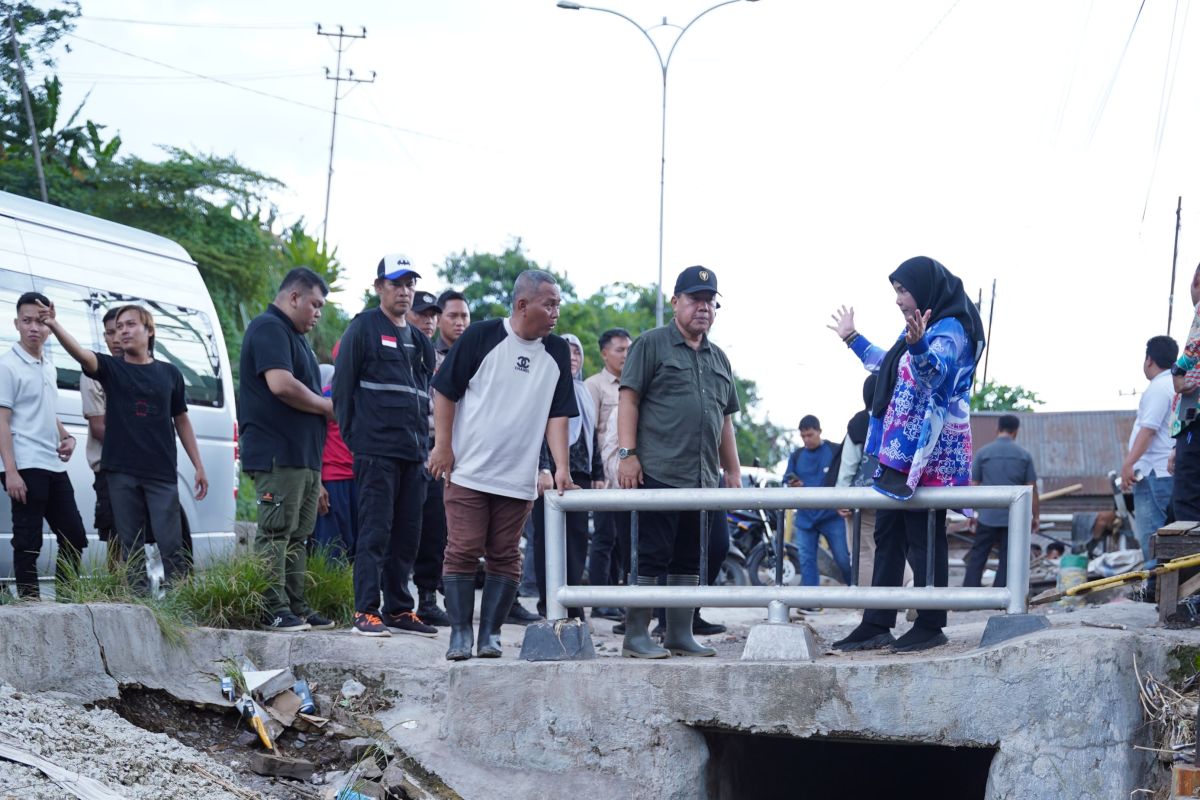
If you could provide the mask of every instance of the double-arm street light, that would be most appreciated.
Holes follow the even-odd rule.
[[[661,128],[660,173],[659,234],[658,249],[658,276],[656,290],[656,324],[660,327],[663,323],[663,240],[664,218],[667,87],[668,69],[675,49],[683,36],[699,19],[720,7],[743,1],[739,0],[725,0],[701,12],[685,25],[681,26],[668,23],[664,16],[662,23],[646,28],[628,16],[620,12],[610,9],[584,5],[566,0],[559,0],[557,7],[569,10],[591,10],[611,14],[627,21],[640,31],[653,48],[660,64],[662,79],[662,117]],[[665,57],[657,42],[650,36],[650,31],[663,27],[670,27],[679,30]],[[746,2],[755,2],[756,0],[743,0]]]

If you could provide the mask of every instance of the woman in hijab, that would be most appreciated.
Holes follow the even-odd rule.
[[[595,401],[583,381],[583,349],[578,337],[570,333],[562,335],[570,345],[574,391],[580,415],[569,419],[568,440],[570,444],[569,457],[572,480],[582,488],[605,488],[603,462],[597,437]],[[533,509],[535,561],[539,595],[538,610],[544,617],[546,611],[545,538],[544,503],[540,494],[553,488],[552,477],[557,469],[547,446],[543,444],[538,498]],[[582,581],[588,547],[588,512],[571,512],[566,515],[566,539],[567,583],[578,586]],[[569,608],[568,616],[584,619],[583,608]]]
[[[908,500],[918,486],[956,486],[969,484],[972,449],[969,421],[969,398],[975,367],[984,345],[983,327],[977,310],[963,289],[962,282],[937,261],[922,255],[905,261],[889,276],[906,328],[888,350],[873,344],[856,331],[853,310],[844,306],[833,314],[834,324],[829,326],[879,379],[871,400],[865,454],[879,458],[872,488],[898,500]],[[927,511],[879,510],[876,514],[873,586],[901,586],[906,556],[913,571],[915,586],[926,586]],[[889,647],[895,652],[913,652],[944,644],[945,610],[920,610],[913,628],[896,640],[889,631],[895,624],[896,610],[866,610],[861,623],[850,635],[832,645],[838,650],[865,650]],[[947,586],[948,560],[944,509],[936,512],[934,586]]]

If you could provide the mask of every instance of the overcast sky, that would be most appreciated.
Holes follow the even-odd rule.
[[[962,277],[973,297],[983,288],[985,322],[993,278],[998,282],[988,377],[1036,390],[1051,411],[1135,407],[1146,338],[1165,332],[1177,197],[1184,196],[1173,336],[1184,338],[1191,318],[1187,287],[1200,254],[1198,36],[1188,3],[1148,2],[1137,21],[1140,0],[984,3],[977,0],[835,3],[763,0],[720,7],[689,30],[670,63],[667,130],[665,284],[689,264],[704,264],[718,274],[724,302],[713,333],[739,373],[758,382],[772,420],[792,427],[804,413],[817,413],[829,438],[839,438],[860,401],[861,367],[824,324],[841,302],[856,307],[860,332],[886,344],[903,328],[886,275],[910,255],[928,254]],[[383,253],[405,251],[425,273],[421,288],[441,289],[432,266],[458,250],[499,251],[519,235],[533,259],[566,274],[585,294],[615,280],[652,284],[656,280],[661,79],[651,46],[632,25],[610,14],[557,9],[553,0],[422,0],[265,3],[83,0],[83,17],[58,65],[71,107],[90,91],[85,114],[122,135],[125,152],[153,158],[158,143],[229,155],[288,184],[274,198],[287,224],[302,216],[315,232],[323,215],[333,84],[323,78],[335,55],[314,24],[368,31],[347,53],[342,65],[379,78],[342,99],[343,117],[339,120],[329,235],[350,277],[344,298],[358,298]],[[617,0],[609,5],[650,26],[662,20],[682,25],[711,3],[686,0]],[[313,106],[306,107],[189,76],[146,59]],[[652,32],[668,48],[674,28]]]

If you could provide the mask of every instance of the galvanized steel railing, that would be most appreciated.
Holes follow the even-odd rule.
[[[549,620],[565,619],[567,607],[766,607],[774,620],[785,607],[814,607],[880,609],[1004,610],[1009,614],[1026,613],[1029,584],[1029,559],[1032,517],[1032,489],[1027,486],[974,486],[919,489],[909,501],[896,501],[868,488],[777,488],[610,490],[578,490],[559,495],[553,491],[545,495],[547,611]],[[632,577],[628,586],[566,586],[565,555],[566,512],[607,511],[633,511],[632,536],[632,573],[636,577],[637,511],[701,510],[701,531],[707,531],[706,512],[733,509],[788,509],[856,509],[852,574],[857,575],[860,509],[929,510],[926,576],[933,576],[934,544],[933,509],[1008,508],[1007,587],[996,588],[938,587],[802,586],[705,586],[708,536],[700,536],[701,587],[638,586]],[[782,532],[777,532],[776,543],[776,567],[781,566]]]

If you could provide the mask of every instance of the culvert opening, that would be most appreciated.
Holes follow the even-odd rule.
[[[718,729],[701,729],[710,750],[706,776],[708,800],[796,798],[799,790],[807,797],[826,797],[841,800],[877,800],[884,797],[916,796],[926,800],[983,800],[989,772],[997,747],[952,747],[926,744],[840,738],[800,738],[736,732]]]

